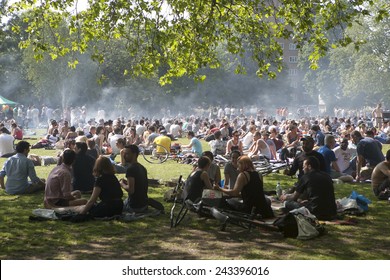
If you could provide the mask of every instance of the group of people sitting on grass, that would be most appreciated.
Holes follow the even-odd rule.
[[[119,119],[112,121],[89,122],[82,128],[70,128],[65,120],[60,124],[53,120],[48,130],[48,135],[55,135],[65,141],[65,149],[58,160],[58,166],[53,169],[46,180],[39,179],[36,175],[33,163],[28,159],[31,144],[21,140],[16,146],[16,153],[7,160],[0,174],[0,185],[10,194],[19,194],[30,193],[45,189],[44,203],[47,208],[79,206],[80,212],[99,216],[120,214],[123,209],[130,211],[145,211],[148,202],[147,193],[148,186],[146,170],[137,160],[140,146],[146,147],[155,143],[170,151],[172,138],[183,136],[186,132],[189,143],[181,146],[183,152],[199,158],[196,169],[188,178],[189,184],[196,186],[194,190],[186,189],[192,199],[192,191],[198,194],[204,188],[214,188],[220,190],[229,196],[242,198],[242,204],[231,203],[246,211],[254,206],[265,217],[272,216],[270,204],[264,194],[262,179],[257,174],[252,162],[261,156],[269,159],[284,160],[291,158],[292,166],[285,173],[289,176],[294,176],[298,171],[298,181],[293,192],[280,197],[288,209],[304,205],[316,215],[327,220],[335,215],[334,193],[332,177],[345,181],[364,181],[370,178],[374,193],[379,199],[387,199],[389,195],[390,178],[389,153],[384,156],[381,150],[382,145],[374,128],[369,130],[361,125],[352,127],[353,120],[302,120],[298,122],[286,119],[281,122],[249,119],[244,118],[231,120],[227,119],[202,121],[195,118],[183,121],[145,120],[130,120],[125,124]],[[229,155],[232,160],[224,167],[225,185],[221,185],[221,172],[219,166],[213,163],[213,157],[218,154]],[[209,141],[211,151],[203,152],[200,140],[202,137]],[[115,173],[125,173],[127,178],[120,181],[116,179]],[[123,189],[128,193],[128,200],[122,201]],[[81,193],[92,193],[88,200],[82,198]],[[389,132],[384,121],[382,127],[377,130]],[[115,162],[116,155],[120,157],[119,163]],[[4,176],[8,177],[4,184]]]
[[[146,169],[137,161],[139,150],[136,145],[127,145],[122,149],[124,158],[128,165],[125,179],[118,180],[115,174],[115,167],[107,156],[99,156],[96,160],[86,154],[87,147],[85,142],[79,142],[63,151],[60,164],[53,168],[46,180],[37,177],[33,162],[28,157],[31,145],[25,141],[19,141],[16,146],[16,154],[10,157],[5,163],[0,173],[0,185],[8,194],[19,195],[44,191],[44,206],[50,209],[54,208],[73,207],[78,206],[73,209],[82,214],[89,214],[94,217],[109,217],[122,214],[123,210],[132,213],[146,212],[148,205],[148,181]],[[83,193],[92,194],[88,200],[81,197]],[[123,190],[127,191],[128,197],[122,202]],[[7,175],[7,181],[3,180]]]

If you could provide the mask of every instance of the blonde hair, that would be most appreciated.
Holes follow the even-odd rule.
[[[93,175],[96,177],[98,177],[104,174],[112,175],[115,174],[115,170],[113,165],[109,159],[110,158],[108,158],[104,156],[99,156],[96,161],[93,170]]]
[[[252,160],[247,156],[240,156],[238,160],[238,164],[240,164],[243,171],[254,171],[255,169]]]

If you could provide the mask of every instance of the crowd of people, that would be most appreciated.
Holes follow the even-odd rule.
[[[264,195],[263,183],[252,162],[262,158],[271,161],[289,161],[292,167],[284,172],[288,176],[297,176],[297,181],[291,193],[280,196],[288,209],[306,205],[315,215],[327,219],[335,215],[333,179],[349,182],[371,181],[374,194],[380,199],[388,199],[390,195],[390,154],[382,155],[382,144],[390,142],[389,121],[383,117],[383,109],[380,103],[371,113],[371,119],[360,116],[341,116],[340,110],[335,110],[335,116],[319,118],[304,116],[305,111],[299,111],[299,118],[292,118],[286,107],[277,109],[275,117],[267,115],[261,110],[257,110],[255,115],[245,115],[244,111],[237,108],[211,108],[209,115],[167,116],[160,118],[133,117],[126,120],[121,117],[106,121],[104,110],[97,110],[96,117],[88,120],[85,106],[67,109],[58,119],[52,118],[54,112],[44,105],[40,115],[44,114],[48,127],[46,136],[33,145],[23,140],[23,130],[18,124],[24,112],[0,127],[0,156],[8,158],[0,173],[0,185],[8,194],[22,194],[45,190],[44,205],[48,208],[79,206],[80,212],[99,217],[117,215],[123,211],[142,212],[148,209],[148,184],[147,171],[137,160],[140,147],[156,146],[157,153],[171,150],[173,139],[188,137],[188,144],[181,144],[181,154],[198,159],[196,167],[189,177],[185,192],[188,198],[195,199],[205,187],[220,190],[229,196],[242,198],[242,204],[238,208],[248,211],[255,206],[263,216],[272,216],[270,203]],[[37,178],[33,162],[29,158],[30,148],[52,147],[63,147],[64,151],[59,155],[58,164],[45,179]],[[222,184],[220,167],[212,162],[218,154],[231,159],[223,170],[225,180]],[[37,127],[36,111],[34,106],[31,110],[29,120]],[[203,151],[201,139],[209,143],[210,151]],[[114,173],[124,173],[127,179],[118,180]],[[88,200],[81,197],[84,193],[92,194]],[[122,201],[123,191],[127,192],[128,198]]]

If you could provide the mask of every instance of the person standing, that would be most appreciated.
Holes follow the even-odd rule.
[[[28,194],[33,193],[44,190],[45,186],[44,180],[37,177],[33,162],[29,159],[27,157],[30,150],[30,144],[25,141],[20,141],[16,146],[16,154],[9,158],[4,164],[3,168],[0,172],[0,187],[4,189],[9,194]],[[7,176],[7,181],[8,182],[4,183],[4,177]],[[30,177],[31,182],[27,181]]]
[[[126,145],[124,149],[124,160],[130,164],[126,172],[126,179],[121,179],[120,182],[122,188],[126,190],[128,194],[128,198],[124,202],[124,211],[132,213],[141,213],[147,211],[148,205],[148,182],[147,171],[145,167],[138,162],[139,148],[135,145]]]
[[[381,105],[381,103],[378,103],[376,108],[372,111],[372,113],[374,120],[374,126],[378,128],[379,130],[382,126],[383,118],[383,113]]]

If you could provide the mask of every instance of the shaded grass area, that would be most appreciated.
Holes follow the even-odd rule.
[[[149,195],[163,203],[166,209],[166,214],[151,218],[131,222],[109,221],[90,221],[82,223],[74,223],[59,221],[29,222],[28,218],[34,208],[43,208],[43,193],[21,196],[8,195],[1,189],[0,194],[0,259],[179,259],[304,259],[388,259],[390,248],[390,223],[388,217],[390,204],[386,201],[377,201],[373,196],[369,184],[337,184],[335,188],[337,198],[345,197],[355,190],[372,200],[368,214],[357,218],[358,222],[357,226],[326,225],[327,234],[314,240],[304,241],[283,238],[280,234],[254,228],[251,232],[230,225],[225,232],[219,231],[219,225],[216,220],[201,218],[192,213],[188,214],[176,229],[169,229],[169,211],[172,203],[163,202],[162,195],[170,188],[162,185],[149,187]],[[186,177],[191,170],[191,166],[169,161],[160,165],[150,165],[139,159],[148,168],[149,178],[167,180],[177,178],[181,174]],[[292,185],[295,180],[280,174],[272,174],[264,177],[265,190],[273,190],[278,180],[285,189]],[[53,166],[39,167],[35,168],[40,177],[46,178]],[[57,151],[49,150],[33,150],[30,152],[42,155],[54,155]],[[0,164],[3,165],[4,159],[0,159]]]

